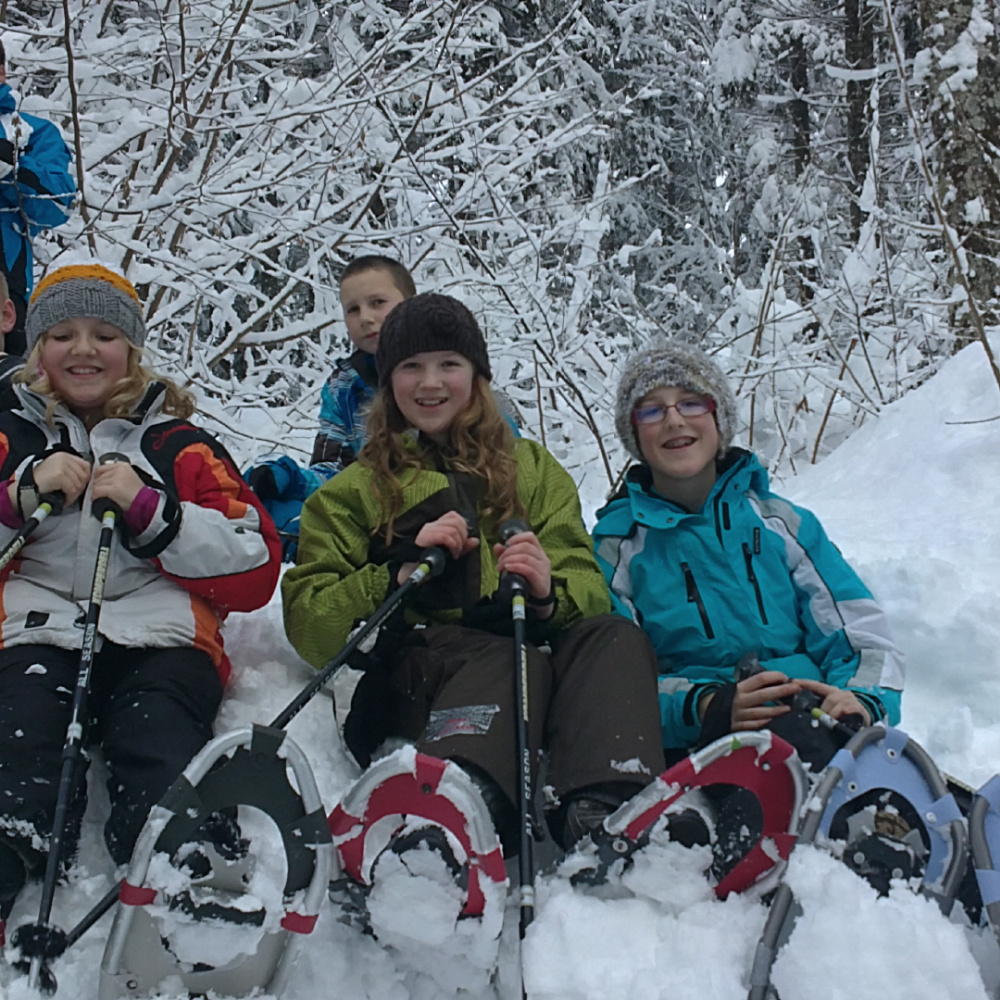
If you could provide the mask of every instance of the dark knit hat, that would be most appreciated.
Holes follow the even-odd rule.
[[[618,387],[615,414],[616,430],[625,448],[639,461],[644,461],[632,421],[632,412],[639,401],[657,388],[675,386],[712,398],[716,405],[715,415],[719,436],[719,457],[723,456],[731,445],[735,433],[737,406],[735,398],[724,373],[712,359],[697,347],[674,340],[659,340],[631,356],[624,367]]]
[[[485,340],[476,319],[465,305],[453,297],[437,293],[421,293],[403,301],[394,307],[383,322],[378,340],[376,364],[380,385],[387,385],[392,371],[400,362],[421,352],[453,350],[469,359],[477,371],[490,381],[492,375]]]
[[[25,323],[27,346],[29,352],[43,333],[58,323],[70,319],[87,317],[99,319],[121,330],[127,339],[138,347],[143,347],[146,333],[141,304],[135,289],[129,280],[104,265],[95,262],[83,264],[63,266],[51,272],[40,281],[32,293]]]

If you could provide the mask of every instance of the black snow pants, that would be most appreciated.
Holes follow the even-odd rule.
[[[222,682],[208,654],[191,648],[128,648],[105,642],[94,660],[90,687],[88,745],[100,745],[107,765],[111,811],[105,826],[105,840],[116,864],[127,862],[149,811],[192,758],[212,736],[212,724],[222,698]],[[62,765],[61,758],[71,711],[79,664],[80,652],[46,645],[19,645],[0,650],[0,835],[15,846],[35,873],[44,868],[47,843],[52,827]],[[86,762],[82,760],[67,830],[67,861],[74,856],[86,801]]]

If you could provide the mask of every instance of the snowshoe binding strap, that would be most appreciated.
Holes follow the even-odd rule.
[[[621,861],[629,863],[636,852],[646,845],[662,816],[669,825],[671,810],[684,816],[684,797],[694,790],[726,785],[744,790],[756,799],[761,817],[759,831],[745,850],[725,857],[718,855],[713,870],[718,877],[715,892],[721,898],[771,879],[789,856],[795,839],[794,831],[806,786],[806,775],[791,745],[767,731],[723,737],[675,765],[608,817],[600,828],[590,834],[596,848],[596,865],[573,873],[572,883],[595,885],[606,882],[610,868]],[[674,840],[696,842],[700,839],[696,829],[681,836],[679,826]],[[723,845],[717,828],[712,851]]]

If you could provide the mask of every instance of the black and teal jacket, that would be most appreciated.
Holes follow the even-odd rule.
[[[814,514],[770,492],[767,473],[751,453],[731,448],[712,491],[701,509],[691,514],[655,493],[647,467],[631,468],[622,491],[600,511],[593,535],[596,556],[611,590],[615,611],[636,621],[652,639],[660,666],[659,691],[664,747],[694,746],[701,734],[696,712],[697,700],[715,686],[733,680],[736,664],[747,654],[755,654],[764,668],[778,670],[793,678],[810,678],[853,691],[875,718],[898,724],[905,667],[879,604],[827,536]]]

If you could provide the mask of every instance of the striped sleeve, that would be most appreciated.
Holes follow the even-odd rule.
[[[805,652],[819,666],[825,682],[867,696],[867,707],[885,709],[872,714],[885,716],[891,724],[898,724],[905,671],[903,658],[894,641],[883,609],[823,530],[817,518],[809,511],[792,505],[776,496],[750,497],[765,525],[783,540],[787,560],[798,597],[799,613],[805,632]]]
[[[195,431],[195,439],[185,444],[173,458],[172,483],[167,483],[149,524],[129,546],[134,555],[151,559],[165,575],[190,592],[207,599],[218,612],[254,610],[266,604],[274,590],[280,570],[281,548],[275,526],[223,448],[206,434]]]

